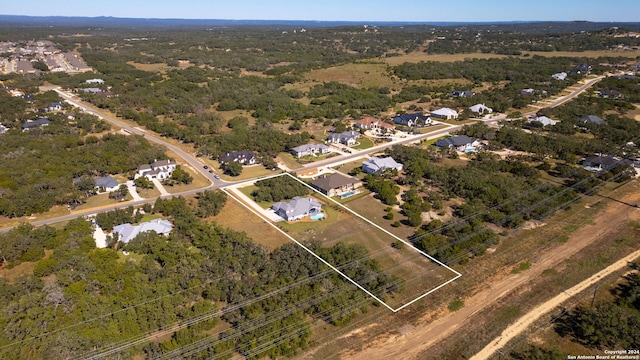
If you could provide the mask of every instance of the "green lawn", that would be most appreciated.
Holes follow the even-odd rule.
[[[109,194],[105,193],[106,194],[101,194],[92,196],[86,199],[85,203],[75,208],[75,210],[85,210],[99,207],[118,203],[119,201],[114,200],[109,198]],[[130,194],[127,194],[124,201],[128,201],[132,199]]]
[[[362,137],[358,139],[356,145],[355,145],[351,148],[356,149],[361,149],[359,150],[370,148],[374,146],[373,142],[369,138],[363,137]]]
[[[235,177],[224,174],[218,163],[216,169],[216,173],[220,175],[223,180],[230,181],[234,181],[245,180],[264,176],[276,174],[277,171],[270,170],[259,164],[255,165],[248,166],[244,166],[242,172],[239,176]]]
[[[298,159],[294,157],[291,153],[285,153],[283,152],[278,154],[277,159],[280,162],[284,163],[284,165],[290,169],[297,169],[302,167],[302,166],[298,161]]]

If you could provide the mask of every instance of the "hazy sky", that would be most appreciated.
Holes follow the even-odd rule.
[[[9,0],[0,7],[0,14],[9,15],[58,16],[104,16],[146,18],[232,19],[271,20],[336,20],[359,21],[413,21],[418,22],[441,21],[504,21],[527,20],[576,20],[640,22],[640,0],[443,0],[435,1],[431,0]]]

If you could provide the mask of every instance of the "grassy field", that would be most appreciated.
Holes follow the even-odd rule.
[[[145,71],[154,72],[165,72],[171,69],[185,69],[194,65],[186,61],[180,61],[178,67],[171,67],[166,64],[167,63],[149,64],[137,63],[132,61],[128,61],[127,64],[134,66],[136,69]]]
[[[244,166],[242,172],[238,177],[234,177],[224,174],[222,169],[221,169],[220,165],[216,160],[214,171],[218,174],[226,181],[236,181],[250,179],[258,177],[266,176],[274,174],[278,172],[267,169],[263,166],[259,164],[250,166]]]
[[[361,137],[358,141],[355,146],[351,147],[355,149],[360,149],[360,150],[369,148],[374,146],[373,141],[368,138],[364,137]]]
[[[323,207],[326,216],[323,220],[312,222],[279,223],[292,237],[300,241],[315,240],[320,242],[325,246],[331,246],[340,243],[361,245],[369,251],[368,259],[376,259],[385,274],[393,276],[404,285],[405,290],[391,298],[384,300],[390,307],[398,307],[405,304],[441,284],[453,278],[455,274],[422,255],[409,246],[405,245],[395,248],[391,246],[397,239],[344,209],[335,205],[327,199],[318,195],[318,199],[322,202],[329,205]],[[364,197],[354,201],[354,203],[362,201],[364,207],[371,206]],[[375,207],[382,212],[383,207],[379,205]],[[362,283],[363,288],[367,288],[368,284]]]
[[[292,169],[297,169],[302,167],[302,166],[292,154],[282,152],[284,153],[279,153],[276,159],[279,162],[283,163],[287,168]]]
[[[155,188],[149,189],[137,188],[136,190],[141,197],[144,198],[153,198],[158,197],[161,195],[159,190],[158,189],[154,187]]]
[[[385,58],[385,62],[389,65],[396,66],[406,62],[414,63],[422,61],[447,62],[463,61],[466,59],[479,59],[506,58],[506,55],[479,53],[445,54],[429,54],[422,52],[414,52],[409,54],[393,57]],[[585,57],[589,58],[606,57],[622,57],[635,58],[640,55],[640,51],[612,51],[602,50],[600,51],[568,52],[561,51],[553,52],[527,52],[522,54],[531,57],[535,55],[549,57]]]
[[[338,166],[335,169],[345,174],[347,174],[353,170],[353,169],[361,167],[362,165],[366,160],[365,158],[360,158],[350,162]],[[355,177],[361,178],[365,176],[363,175],[361,176],[357,176]]]
[[[233,199],[228,198],[226,203],[221,212],[216,216],[208,218],[209,221],[213,221],[222,226],[238,231],[244,232],[258,244],[265,246],[272,250],[291,241],[270,225],[266,223],[259,217],[247,209],[242,205]]]
[[[120,202],[109,198],[109,194],[105,194],[95,195],[88,198],[85,203],[75,208],[76,211],[86,210],[103,206],[116,204]],[[130,194],[126,194],[125,201],[128,201],[132,199]]]
[[[69,211],[66,206],[54,206],[47,212],[39,214],[33,214],[30,216],[19,217],[15,218],[11,218],[3,216],[0,216],[0,228],[3,228],[15,226],[25,222],[49,219],[69,214]]]

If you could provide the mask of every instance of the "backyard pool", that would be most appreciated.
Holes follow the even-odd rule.
[[[350,192],[344,193],[340,195],[340,199],[344,199],[349,197],[357,193],[358,192],[352,191]]]
[[[323,219],[325,216],[325,214],[323,213],[318,213],[318,214],[311,216],[310,217],[311,220],[315,220],[314,221]]]

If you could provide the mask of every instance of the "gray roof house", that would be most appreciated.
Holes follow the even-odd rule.
[[[357,139],[361,137],[360,132],[351,130],[352,131],[347,131],[340,133],[331,133],[328,138],[329,143],[340,143],[348,146],[355,145]]]
[[[349,177],[345,175],[335,173],[328,176],[325,175],[310,182],[311,185],[322,193],[330,197],[335,196],[354,191],[358,188],[362,186],[362,182],[355,178]]]
[[[474,95],[474,92],[473,92],[469,90],[456,90],[452,92],[452,95],[455,97],[470,97]]]
[[[397,162],[391,157],[387,157],[383,158],[379,157],[373,157],[367,161],[362,164],[362,171],[368,174],[373,174],[379,172],[383,172],[388,169],[394,169],[398,171],[402,170],[403,165]]]
[[[316,200],[310,197],[295,197],[289,202],[278,202],[272,205],[272,209],[281,217],[288,221],[292,221],[299,220],[305,217],[320,213],[322,204]]]
[[[542,124],[544,126],[550,125],[554,125],[560,121],[550,119],[549,117],[543,116],[537,116],[532,118],[531,118],[527,121],[530,123],[534,122],[538,122]]]
[[[442,118],[449,120],[458,118],[458,114],[455,110],[448,108],[441,108],[431,112],[431,116]]]
[[[461,135],[459,136],[450,137],[441,139],[436,142],[436,146],[442,148],[454,148],[460,151],[467,151],[473,149],[480,143],[475,139],[465,135]]]
[[[162,219],[155,219],[150,221],[142,223],[136,226],[134,226],[129,223],[118,225],[113,228],[113,234],[118,236],[118,240],[127,243],[136,237],[138,234],[153,231],[160,235],[168,235],[172,230],[173,225],[169,221]]]
[[[588,115],[578,119],[578,122],[584,124],[596,124],[601,125],[606,124],[606,121],[599,117],[595,115]]]
[[[252,151],[244,150],[245,151],[227,152],[219,157],[218,160],[222,165],[228,162],[236,162],[240,163],[244,165],[252,165],[256,163],[256,159],[255,155]]]
[[[552,77],[553,79],[561,81],[566,79],[567,75],[567,73],[565,72],[561,72],[559,73],[553,74]]]
[[[409,114],[404,114],[398,115],[393,118],[393,122],[396,124],[412,127],[416,126],[420,126],[431,125],[432,121],[430,117],[426,116],[421,113],[413,113]]]
[[[330,152],[330,147],[324,144],[304,144],[291,149],[291,153],[298,158],[305,156],[311,155],[322,154],[326,154]]]
[[[619,158],[608,155],[603,156],[599,155],[593,155],[595,156],[590,156],[585,159],[582,164],[587,170],[595,172],[600,172],[604,170],[610,170],[620,165],[627,166],[633,166],[634,164],[633,160]]]
[[[99,192],[111,192],[115,191],[119,189],[119,184],[116,179],[109,176],[105,176],[94,179],[95,185],[95,189]],[[76,184],[80,183],[84,178],[75,178],[73,182]]]
[[[493,111],[493,109],[486,106],[484,105],[486,104],[478,104],[474,105],[469,108],[471,112],[479,114],[490,113],[494,112]]]
[[[48,119],[44,118],[40,118],[35,120],[26,122],[22,126],[22,131],[26,131],[32,128],[37,127],[47,126],[51,123]]]

